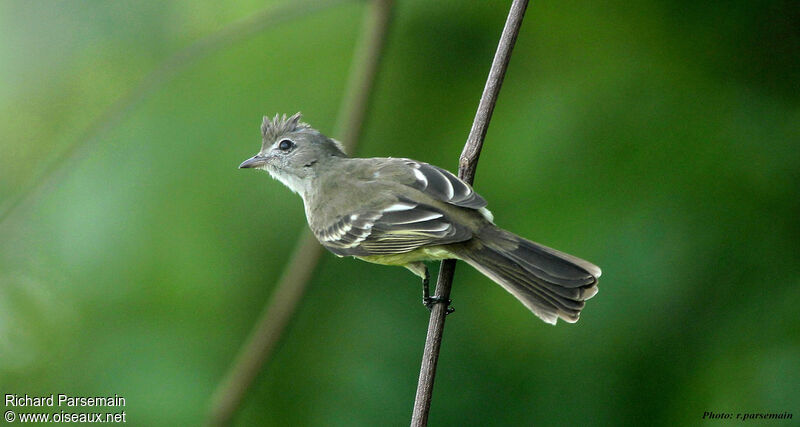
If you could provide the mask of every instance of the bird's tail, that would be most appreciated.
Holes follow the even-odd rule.
[[[503,287],[546,323],[555,324],[558,318],[571,323],[577,322],[586,300],[597,294],[597,280],[601,273],[600,268],[584,260],[528,240],[492,225],[485,228],[465,245],[453,249],[457,256]]]

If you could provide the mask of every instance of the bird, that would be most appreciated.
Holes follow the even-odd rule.
[[[301,197],[309,227],[321,245],[339,257],[350,256],[372,263],[405,267],[423,280],[423,303],[430,309],[434,303],[451,303],[431,296],[428,289],[429,273],[425,262],[452,259],[464,261],[501,286],[544,322],[555,325],[558,319],[571,323],[577,322],[586,301],[596,295],[601,269],[590,262],[526,239],[497,226],[485,200],[467,183],[445,169],[423,162],[406,158],[360,158],[347,156],[341,143],[301,121],[302,116],[299,112],[293,115],[264,116],[261,126],[262,145],[258,153],[240,164],[239,168],[251,168],[265,171]]]

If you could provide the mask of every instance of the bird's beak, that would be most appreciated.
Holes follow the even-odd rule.
[[[256,155],[246,160],[239,165],[239,168],[256,168],[261,166],[267,163],[267,157]]]

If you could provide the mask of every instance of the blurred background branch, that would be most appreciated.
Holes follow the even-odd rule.
[[[66,171],[66,165],[74,166],[77,159],[89,152],[93,142],[113,128],[145,99],[163,87],[178,75],[201,58],[221,49],[238,40],[242,40],[267,28],[287,21],[308,15],[342,3],[347,0],[328,0],[324,1],[307,0],[287,2],[272,6],[246,18],[228,25],[219,31],[194,42],[166,59],[123,96],[118,99],[100,115],[93,120],[80,135],[56,153],[50,154],[44,163],[36,165],[36,172],[19,190],[0,205],[0,227],[12,213],[44,187],[46,182],[55,182],[56,176]]]
[[[296,310],[316,267],[323,249],[308,229],[304,227],[298,238],[298,243],[289,260],[271,298],[265,306],[248,339],[241,349],[230,369],[212,397],[211,409],[208,422],[213,426],[229,424],[258,374],[270,355]],[[353,153],[359,141],[389,29],[394,0],[371,0],[366,11],[359,45],[354,55],[350,74],[338,118],[335,135],[344,143],[347,152]]]
[[[480,101],[472,126],[459,161],[459,177],[469,183],[473,183],[478,162],[483,143],[497,100],[528,3],[528,0],[514,0],[510,8]],[[436,371],[448,304],[440,303],[433,306],[430,317],[411,422],[412,427],[427,426]],[[449,301],[456,263],[456,260],[445,260],[441,264],[436,287],[436,296],[445,301]]]

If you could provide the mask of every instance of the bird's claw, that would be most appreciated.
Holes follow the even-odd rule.
[[[450,306],[451,300],[442,297],[434,296],[427,296],[423,298],[423,304],[431,311],[435,304],[443,303],[447,305],[445,314],[451,314],[456,310]]]

